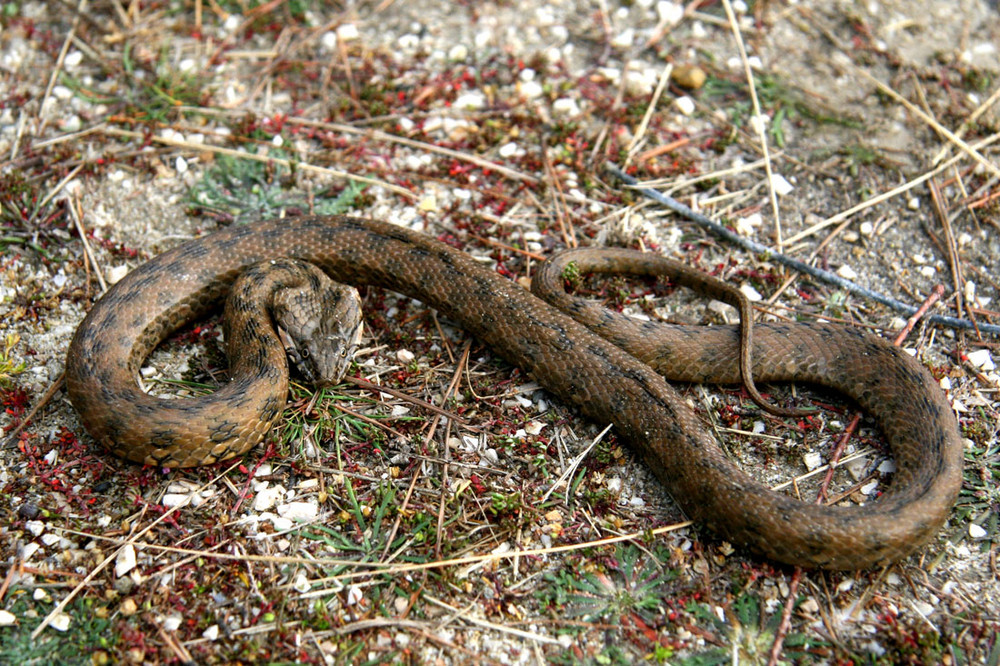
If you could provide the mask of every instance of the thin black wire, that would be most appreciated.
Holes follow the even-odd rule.
[[[638,192],[703,227],[715,235],[747,250],[765,255],[766,257],[795,270],[809,275],[821,281],[835,285],[854,294],[880,303],[894,310],[910,315],[914,314],[919,308],[871,290],[845,279],[834,273],[811,266],[801,261],[777,252],[766,246],[741,236],[688,207],[675,199],[651,188],[637,187],[638,181],[622,171],[615,165],[609,162],[605,166],[606,170]],[[1000,325],[974,322],[945,315],[933,314],[926,317],[928,321],[953,328],[975,330],[1000,336]]]

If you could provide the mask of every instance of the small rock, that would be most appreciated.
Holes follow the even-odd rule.
[[[136,555],[134,547],[130,544],[126,544],[118,553],[116,557],[115,574],[118,579],[136,567]]]
[[[989,371],[994,370],[996,366],[988,349],[980,349],[967,354],[968,361],[974,366],[985,371]]]
[[[988,532],[984,528],[977,524],[973,523],[969,525],[968,532],[971,539],[980,540],[985,538],[988,536]]]
[[[693,90],[700,89],[704,84],[707,78],[705,71],[700,67],[693,65],[678,65],[671,72],[671,79],[681,87]]]

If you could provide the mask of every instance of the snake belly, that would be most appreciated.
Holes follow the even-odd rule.
[[[318,265],[335,280],[354,285],[372,284],[400,292],[440,311],[513,364],[530,373],[546,389],[596,423],[613,423],[620,436],[643,458],[685,512],[723,538],[788,564],[831,569],[864,569],[899,559],[929,540],[946,520],[961,486],[962,449],[956,419],[943,393],[920,363],[883,340],[849,327],[802,323],[756,325],[752,368],[757,381],[792,380],[823,384],[845,393],[872,415],[888,442],[898,467],[888,491],[864,506],[817,506],[768,489],[734,466],[678,393],[648,365],[509,280],[481,266],[469,256],[427,236],[388,223],[337,216],[279,219],[230,227],[178,246],[133,270],[96,303],[78,328],[67,353],[66,378],[69,396],[91,436],[116,455],[147,464],[174,467],[207,464],[242,453],[262,440],[283,406],[270,387],[266,404],[254,404],[254,390],[234,382],[203,398],[163,400],[144,393],[135,379],[143,361],[167,334],[215,306],[245,266],[281,257],[295,257]],[[737,327],[665,327],[667,347],[647,354],[668,379],[715,383],[739,383]]]

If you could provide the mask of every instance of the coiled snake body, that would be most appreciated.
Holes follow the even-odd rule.
[[[821,568],[857,569],[894,561],[927,541],[945,521],[960,488],[962,452],[956,420],[939,386],[919,363],[890,344],[855,329],[823,324],[757,324],[753,349],[753,377],[760,381],[802,381],[826,385],[850,396],[874,417],[891,446],[898,470],[888,491],[865,507],[816,506],[767,489],[733,466],[682,398],[647,363],[675,381],[739,383],[737,327],[660,327],[654,335],[649,325],[632,323],[563,294],[564,306],[615,344],[464,254],[426,236],[390,224],[343,217],[303,217],[231,227],[181,245],[135,269],[96,303],[76,332],[68,353],[66,375],[70,398],[92,436],[117,455],[140,462],[171,467],[209,463],[244,452],[262,439],[283,408],[288,375],[275,374],[272,365],[284,365],[283,352],[243,354],[242,363],[261,381],[233,380],[207,399],[162,400],[143,393],[135,376],[148,353],[169,333],[217,303],[245,266],[282,257],[296,257],[317,265],[335,279],[350,284],[373,284],[409,295],[440,311],[593,421],[612,424],[650,466],[685,512],[723,537],[783,562]],[[541,270],[534,281],[559,281],[559,265]]]

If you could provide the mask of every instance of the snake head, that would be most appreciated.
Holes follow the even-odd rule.
[[[362,337],[363,327],[360,296],[355,288],[334,282],[316,268],[319,284],[312,284],[310,289],[296,292],[276,303],[273,312],[278,331],[290,360],[306,380],[318,386],[338,383],[346,372]]]

